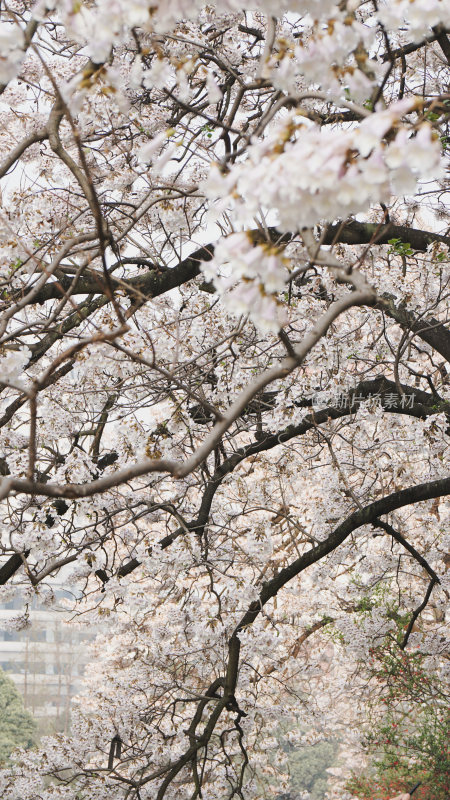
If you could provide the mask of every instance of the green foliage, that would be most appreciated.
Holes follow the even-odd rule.
[[[364,775],[354,775],[347,787],[354,795],[362,800],[371,800],[375,797],[383,800],[403,791],[420,781],[421,785],[416,794],[417,800],[447,800],[450,795],[449,723],[448,698],[437,676],[430,674],[425,653],[402,651],[392,642],[373,650],[370,668],[372,680],[379,685],[379,697],[386,710],[370,729],[365,742],[370,760],[369,768]]]
[[[202,132],[206,133],[206,134],[208,138],[212,138],[212,135],[214,131],[214,127],[209,123],[204,124],[201,129]]]
[[[328,774],[325,770],[332,766],[337,755],[338,745],[337,741],[325,741],[320,743],[289,752],[288,758],[291,777],[291,789],[293,793],[307,790],[310,794],[312,800],[322,800],[327,789]]]
[[[391,246],[388,252],[392,255],[409,256],[413,255],[413,251],[409,243],[404,242],[398,238],[393,238],[388,240],[389,245]]]
[[[35,743],[37,725],[30,713],[24,709],[23,701],[13,681],[0,669],[0,764],[7,761],[14,748],[18,747],[31,748]]]

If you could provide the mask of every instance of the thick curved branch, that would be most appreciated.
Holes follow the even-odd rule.
[[[129,481],[137,477],[155,472],[165,472],[177,478],[185,477],[195,470],[211,453],[234,422],[242,413],[248,404],[260,391],[273,382],[290,374],[302,364],[306,356],[325,335],[331,325],[342,313],[350,308],[361,305],[374,305],[376,301],[376,293],[357,270],[348,275],[343,269],[340,275],[342,281],[350,284],[354,291],[349,292],[339,300],[333,302],[296,347],[293,355],[283,360],[280,364],[266,370],[256,378],[242,391],[221,420],[217,422],[204,440],[184,463],[163,459],[146,459],[106,477],[84,484],[71,484],[61,485],[36,483],[28,479],[4,478],[0,486],[0,500],[5,498],[13,491],[27,494],[51,497],[80,498],[92,496]]]
[[[134,301],[144,298],[149,299],[159,296],[190,281],[200,274],[200,264],[204,261],[208,261],[212,259],[214,252],[214,245],[208,245],[198,249],[174,267],[169,269],[160,270],[158,265],[144,274],[125,280],[118,281],[110,275],[110,281],[113,288],[119,288]],[[59,279],[60,286],[54,283],[48,283],[34,299],[35,303],[42,304],[51,299],[60,299],[63,291],[70,291],[72,295],[81,294],[103,294],[105,290],[104,280],[101,273],[96,272],[95,275],[89,274],[75,283],[71,290],[72,280],[64,277]]]
[[[383,225],[352,221],[345,223],[339,223],[328,227],[324,235],[323,244],[341,243],[350,245],[369,244],[387,244],[391,238],[397,238],[419,251],[426,251],[430,243],[438,242],[450,247],[450,238],[436,233],[391,224]],[[200,262],[211,260],[214,254],[214,243],[210,243],[196,251],[173,267],[161,270],[156,263],[148,273],[125,280],[117,281],[111,276],[110,280],[113,287],[119,288],[133,300],[143,295],[148,299],[153,298],[182,285],[200,275]],[[80,279],[72,289],[72,294],[97,294],[105,291],[102,273],[94,273]],[[59,299],[62,293],[61,288],[65,291],[69,291],[71,286],[71,278],[59,278],[59,286],[55,283],[48,283],[34,298],[33,303],[43,304],[50,299]],[[282,234],[275,229],[269,229],[273,242],[287,241],[292,237],[288,234]]]
[[[443,411],[450,414],[449,404],[436,402],[434,395],[404,384],[400,384],[404,397],[414,399],[413,405],[403,403],[397,392],[398,388],[396,384],[383,376],[374,380],[361,382],[341,398],[339,406],[330,406],[307,415],[299,424],[289,426],[275,433],[269,432],[260,434],[257,440],[237,450],[218,467],[208,482],[204,491],[197,518],[178,528],[160,540],[158,545],[162,549],[166,549],[180,536],[185,534],[187,529],[201,536],[208,521],[214,497],[224,478],[246,459],[259,453],[267,451],[294,438],[301,436],[323,424],[355,414],[364,400],[375,397],[386,413],[400,414],[422,419]],[[6,571],[0,573],[6,575],[5,582],[22,566],[21,557],[14,554],[1,569]],[[134,558],[120,566],[116,573],[118,577],[124,577],[139,567],[141,563],[138,559]],[[427,569],[427,563],[420,561],[420,556],[402,536],[401,544]],[[102,457],[105,461],[99,460],[98,465],[101,469],[114,462],[116,454],[112,453]],[[104,584],[108,581],[109,577],[105,570],[101,569],[95,572]],[[387,524],[377,520],[378,525],[394,536]],[[293,401],[293,406],[305,406],[305,400]]]
[[[199,749],[206,746],[224,709],[234,710],[241,714],[235,695],[238,678],[240,650],[239,633],[254,622],[267,602],[277,594],[279,590],[305,569],[323,558],[338,547],[352,532],[362,525],[372,522],[379,516],[390,512],[409,504],[430,499],[450,493],[450,477],[444,479],[424,484],[397,492],[379,500],[353,513],[324,541],[297,559],[287,567],[283,569],[272,579],[264,584],[257,601],[253,602],[236,627],[229,640],[228,649],[228,661],[225,679],[223,697],[219,699],[206,724],[202,736],[194,738],[188,749],[169,770],[157,794],[157,800],[162,800],[170,783],[186,764],[190,762]],[[435,581],[431,581],[425,600],[416,611],[418,615],[428,600]],[[329,621],[326,617],[316,627],[323,627]],[[201,709],[205,708],[203,699]]]
[[[212,260],[214,253],[214,244],[210,244],[197,250],[174,267],[162,271],[156,266],[146,273],[129,279],[117,281],[112,275],[109,279],[112,289],[119,288],[138,306],[147,299],[154,298],[182,285],[199,276],[201,262]],[[350,245],[367,244],[387,244],[391,238],[398,238],[407,243],[417,250],[425,251],[431,242],[439,242],[450,247],[450,238],[436,233],[389,224],[380,226],[376,224],[351,221],[345,224],[341,223],[328,227],[323,240],[324,245],[339,242]],[[450,332],[443,323],[433,318],[419,318],[413,313],[402,307],[395,305],[391,296],[387,294],[379,300],[378,307],[402,326],[415,333],[450,362]],[[57,282],[48,282],[37,293],[33,292],[33,303],[41,304],[51,299],[59,299],[65,292],[73,296],[77,294],[102,295],[92,302],[105,304],[109,301],[108,288],[101,273],[91,271],[89,275],[75,281],[68,277],[60,277]],[[56,332],[48,335],[49,342],[45,341],[34,346],[33,361],[38,358],[58,336]],[[270,229],[272,241],[289,240],[289,235],[282,236],[276,229]],[[80,319],[76,315],[75,324]]]
[[[29,549],[22,554],[18,553],[14,553],[0,568],[0,585],[5,585],[10,579],[23,565],[25,560],[28,556],[30,552]]]
[[[446,59],[448,64],[450,65],[450,42],[447,34],[450,33],[449,29],[442,25],[438,25],[433,27],[434,32],[438,43]]]
[[[381,528],[395,540],[402,545],[423,568],[430,576],[434,583],[441,583],[435,571],[431,567],[423,556],[407,541],[403,535],[387,522],[377,519],[374,525]]]
[[[433,29],[435,32],[418,43],[414,42],[391,51],[384,53],[381,59],[382,62],[393,61],[418,50],[426,45],[438,40],[439,44],[439,38],[447,33],[448,29],[444,28],[442,29],[438,26]]]
[[[28,402],[28,394],[24,393],[15,399],[5,410],[3,414],[0,418],[0,428],[1,428],[10,421],[16,412]],[[75,363],[74,359],[71,359],[50,375],[41,388],[46,388],[57,383],[59,379],[63,377],[73,369]],[[0,473],[1,474],[6,475],[10,474],[8,470]]]
[[[58,268],[62,259],[77,246],[83,243],[92,241],[96,238],[96,234],[92,232],[88,232],[71,238],[62,245],[50,263],[42,269],[42,274],[26,294],[3,311],[0,318],[0,335],[3,335],[7,328],[8,322],[16,313],[30,304],[34,304],[36,295],[38,295],[42,287],[44,287],[50,276],[52,276]]]
[[[374,523],[378,517],[389,513],[405,506],[432,499],[450,494],[450,476],[439,480],[425,483],[398,491],[357,510],[335,529],[326,540],[311,549],[284,568],[272,579],[264,583],[258,599],[252,603],[234,630],[229,642],[229,661],[232,677],[238,676],[235,664],[240,647],[239,638],[239,633],[254,622],[268,601],[274,597],[286,584],[308,567],[317,562],[333,551],[345,541],[351,533],[366,524]],[[432,585],[426,598],[417,611],[417,616],[428,601]],[[433,585],[439,580],[437,576],[430,581]]]
[[[448,361],[450,363],[450,330],[441,322],[432,317],[420,318],[400,304],[395,306],[393,295],[386,293],[380,297],[377,307],[382,310],[404,328],[415,333]]]
[[[420,605],[415,609],[412,615],[403,639],[399,646],[401,650],[404,650],[406,646],[413,628],[414,624],[421,613],[427,605],[431,595],[431,593],[435,585],[440,582],[437,577],[431,579],[428,586],[424,599]]]
[[[181,466],[178,462],[161,459],[142,461],[109,475],[86,484],[67,484],[63,485],[42,483],[29,480],[13,478],[3,478],[0,490],[0,501],[13,492],[57,498],[59,497],[71,499],[89,497],[125,483],[137,477],[155,472],[162,472],[177,476]]]
[[[30,134],[17,144],[4,159],[0,164],[0,178],[2,178],[30,146],[38,142],[45,141],[48,137],[47,128],[45,127]]]
[[[450,248],[450,237],[429,231],[411,228],[409,226],[395,225],[391,223],[383,224],[363,222],[352,220],[346,223],[341,222],[328,226],[324,234],[323,243],[328,245],[339,242],[345,244],[351,245],[372,244],[376,245],[389,244],[389,240],[396,238],[409,245],[415,250],[425,252],[430,244],[438,242]]]

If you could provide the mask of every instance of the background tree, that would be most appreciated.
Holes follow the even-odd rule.
[[[16,747],[29,748],[36,744],[36,736],[37,726],[31,714],[24,709],[23,701],[13,681],[0,669],[0,761],[3,765]]]
[[[372,651],[370,671],[379,688],[377,700],[366,737],[366,746],[370,755],[369,768],[364,774],[355,775],[349,786],[352,793],[361,798],[382,797],[388,798],[398,791],[406,791],[419,781],[422,785],[417,789],[418,797],[431,800],[444,800],[449,794],[449,740],[448,686],[436,670],[431,668],[424,653],[398,651],[389,641]]]
[[[291,777],[291,793],[294,798],[297,792],[308,792],[312,800],[322,800],[328,788],[328,774],[326,770],[333,766],[338,747],[337,742],[323,741],[306,748],[292,751],[289,755],[289,769]]]

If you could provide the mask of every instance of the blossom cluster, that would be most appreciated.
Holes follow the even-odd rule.
[[[0,381],[9,386],[23,389],[23,384],[22,378],[24,368],[28,362],[31,354],[30,350],[26,347],[19,350],[12,350],[4,352],[0,357]]]
[[[0,84],[6,84],[17,74],[24,55],[24,35],[22,29],[17,25],[10,23],[0,23]]]
[[[169,0],[165,2],[152,0],[116,0],[112,3],[107,0],[98,0],[94,3],[39,0],[34,12],[37,18],[43,18],[49,9],[56,6],[68,33],[81,44],[87,47],[87,54],[97,63],[107,60],[113,46],[122,43],[131,29],[138,27],[144,30],[160,33],[170,31],[181,20],[203,15],[206,19],[214,13],[215,7],[219,14],[228,14],[242,11],[242,4],[236,0],[226,0],[215,6],[211,4],[205,9],[202,0]],[[336,65],[343,65],[349,53],[359,47],[359,42],[371,35],[370,27],[363,28],[362,23],[355,19],[355,13],[361,4],[356,0],[350,0],[345,4],[327,0],[323,3],[316,0],[260,0],[248,4],[248,8],[260,11],[273,17],[280,18],[288,12],[300,15],[306,25],[312,27],[323,26],[323,31],[318,28],[319,35],[311,44],[299,61],[303,66],[305,77],[322,82],[314,62],[318,55],[327,56],[326,61],[318,60],[320,65],[334,61]],[[406,25],[415,42],[428,33],[430,28],[448,20],[448,0],[390,0],[381,4],[371,19],[371,27],[379,21],[389,30],[397,31]],[[340,28],[332,36],[328,36],[327,29],[330,25]],[[364,91],[364,70],[356,70]],[[8,61],[6,69],[10,70],[17,58],[12,56]],[[349,70],[348,75],[351,83],[353,70]],[[358,88],[357,81],[351,91]],[[365,88],[370,85],[369,79]]]
[[[222,178],[223,196],[233,208],[236,221],[247,223],[257,216],[261,208],[271,210],[277,214],[276,224],[284,231],[293,231],[368,210],[372,204],[389,201],[391,194],[413,194],[419,178],[434,179],[442,175],[441,149],[429,123],[423,123],[414,133],[403,126],[389,142],[382,141],[388,132],[412,106],[410,100],[393,104],[388,110],[376,111],[351,130],[323,130],[313,124],[306,125],[293,114],[264,140],[254,142],[249,148],[247,161],[233,166],[229,174]],[[221,176],[217,167],[203,185],[211,201],[216,200]]]
[[[208,262],[203,262],[201,266],[203,274],[212,281],[226,308],[235,315],[247,314],[259,329],[276,333],[287,321],[286,310],[277,298],[277,293],[283,290],[287,277],[287,270],[279,253],[276,248],[254,243],[246,233],[235,233],[219,242],[215,249],[214,258]]]
[[[431,28],[442,23],[448,23],[450,8],[448,0],[386,0],[378,5],[377,18],[390,30],[399,30],[407,23],[410,37],[416,42],[420,41],[424,36],[428,35]]]
[[[324,89],[331,96],[350,97],[354,100],[362,102],[369,98],[376,80],[385,70],[382,64],[369,57],[374,45],[376,29],[374,25],[365,24],[341,4],[331,9],[324,6],[317,10],[318,16],[307,15],[301,22],[302,33],[296,41],[282,39],[279,51],[273,53],[264,65],[263,75],[272,81],[273,85],[294,96],[298,95],[304,86],[305,78],[308,84]]]

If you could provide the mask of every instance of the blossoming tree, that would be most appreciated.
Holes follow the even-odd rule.
[[[364,665],[372,649],[389,641],[399,652],[419,648],[428,669],[443,672],[450,479],[445,464],[449,427],[448,226],[444,177],[448,138],[449,0],[263,0],[242,6],[235,0],[206,5],[198,0],[40,0],[3,2],[0,35],[1,146],[0,487],[2,525],[0,579],[3,600],[21,587],[25,610],[11,625],[26,625],[28,603],[35,593],[50,603],[56,579],[73,591],[73,616],[102,630],[70,736],[48,739],[39,751],[21,753],[0,779],[2,797],[9,800],[275,797],[290,784],[277,740],[277,725],[292,743],[344,734],[354,760],[369,698],[373,706],[376,688]]]

